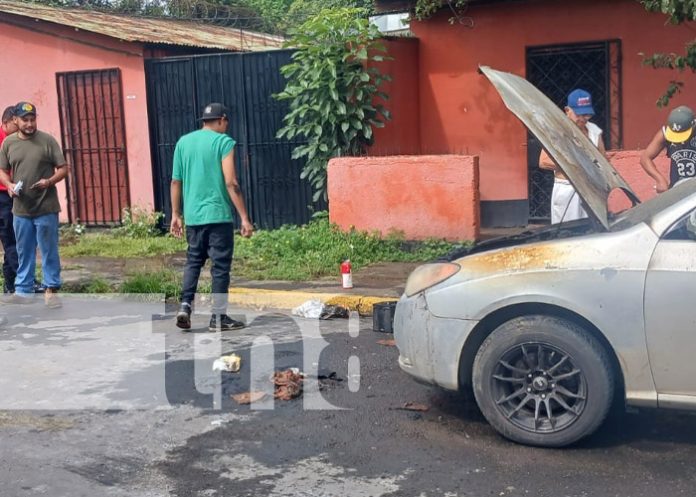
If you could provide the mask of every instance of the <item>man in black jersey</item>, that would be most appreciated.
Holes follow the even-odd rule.
[[[680,181],[696,177],[696,134],[694,128],[696,121],[694,113],[689,107],[681,106],[671,111],[669,115],[667,125],[661,128],[654,137],[648,146],[641,154],[641,165],[647,174],[653,178],[656,183],[655,188],[658,193],[662,193]],[[671,161],[669,182],[664,177],[652,161],[665,149]]]

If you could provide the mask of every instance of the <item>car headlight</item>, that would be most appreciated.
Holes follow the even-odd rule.
[[[442,282],[454,275],[460,270],[460,265],[453,263],[434,263],[430,264],[426,264],[417,268],[409,277],[406,285],[405,292],[408,297],[416,294],[424,290]]]

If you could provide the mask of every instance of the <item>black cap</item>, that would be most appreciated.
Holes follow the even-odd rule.
[[[198,120],[212,120],[219,119],[224,117],[228,117],[229,113],[229,109],[225,105],[221,103],[210,103],[205,107],[201,116]]]
[[[23,117],[27,115],[36,115],[36,107],[32,103],[28,102],[20,102],[15,106],[14,115],[18,117]]]

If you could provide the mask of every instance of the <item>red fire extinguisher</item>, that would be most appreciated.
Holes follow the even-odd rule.
[[[353,288],[351,268],[351,264],[349,259],[343,262],[340,267],[341,271],[342,281],[342,288],[346,289]]]

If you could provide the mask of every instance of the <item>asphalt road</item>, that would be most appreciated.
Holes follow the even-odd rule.
[[[459,396],[413,382],[398,369],[396,348],[376,343],[391,336],[372,332],[369,320],[311,321],[276,313],[234,311],[250,325],[244,330],[222,334],[205,332],[206,316],[196,316],[194,333],[176,331],[162,304],[113,299],[74,298],[58,311],[46,311],[39,305],[10,309],[8,325],[0,331],[0,496],[178,496],[182,497],[225,496],[662,496],[695,495],[696,419],[692,414],[648,411],[629,414],[615,413],[596,434],[568,450],[545,450],[519,446],[501,439],[484,421],[476,407]],[[229,396],[252,389],[272,394],[271,371],[299,367],[307,376],[304,395],[289,401],[272,400],[271,394],[252,407],[235,403]],[[243,358],[240,373],[213,373],[211,364],[220,354],[235,351]],[[400,409],[408,401],[427,405],[425,413]],[[316,380],[335,372],[336,379]]]

